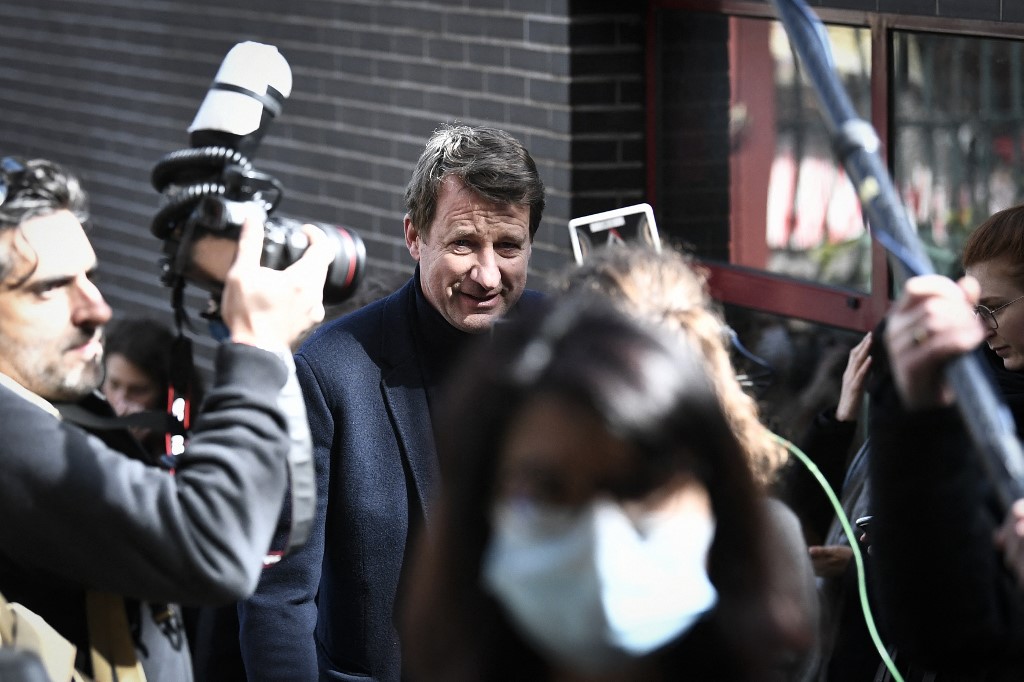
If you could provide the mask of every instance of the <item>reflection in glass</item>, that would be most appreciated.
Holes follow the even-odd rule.
[[[870,279],[870,243],[854,188],[832,154],[829,137],[817,108],[814,91],[803,78],[782,26],[776,21],[695,12],[663,11],[659,16],[658,109],[659,113],[657,202],[661,232],[667,240],[686,245],[702,258],[763,269],[815,282],[868,290]],[[869,29],[840,26],[828,26],[836,64],[856,108],[865,119],[870,113],[871,42]]]
[[[1024,105],[1021,44],[1015,41],[922,33],[898,32],[893,34],[894,68],[893,80],[894,108],[895,173],[897,185],[939,272],[957,275],[959,250],[968,232],[992,213],[1024,201],[1022,190],[1022,130],[1024,126]]]
[[[834,408],[839,398],[843,375],[849,356],[849,352],[864,336],[860,333],[734,306],[725,306],[725,318],[744,348],[743,353],[734,348],[733,360],[739,376],[751,378],[746,382],[746,390],[757,400],[762,421],[778,434],[799,442],[815,416],[824,410]]]
[[[775,97],[775,144],[767,191],[766,240],[769,251],[769,269],[816,281],[867,290],[870,276],[870,244],[856,192],[844,169],[834,158],[830,138],[818,110],[814,90],[802,75],[781,23],[771,22],[770,49],[774,71]],[[827,26],[836,68],[859,114],[867,120],[870,112],[870,32],[866,29],[836,26]]]

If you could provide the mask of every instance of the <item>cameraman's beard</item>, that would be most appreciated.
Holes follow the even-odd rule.
[[[69,401],[77,401],[99,388],[103,377],[102,355],[97,358],[65,372],[62,377],[59,371],[47,376],[47,380],[51,381],[52,391],[50,400]]]
[[[91,357],[81,357],[76,349],[99,336],[99,330],[77,330],[74,339],[58,341],[22,349],[14,354],[14,361],[20,368],[20,374],[25,377],[28,389],[48,401],[78,401],[99,387],[103,377],[103,357],[101,352]]]

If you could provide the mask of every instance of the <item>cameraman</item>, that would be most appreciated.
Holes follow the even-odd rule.
[[[323,319],[322,290],[331,250],[315,229],[306,228],[312,244],[303,257],[283,272],[260,267],[263,226],[247,221],[222,295],[222,314],[232,338],[218,349],[215,378],[186,450],[172,474],[129,457],[61,418],[55,404],[88,398],[102,381],[103,329],[112,313],[93,281],[97,259],[82,226],[87,214],[87,199],[76,178],[48,160],[0,160],[0,408],[5,420],[0,452],[0,595],[35,612],[77,647],[76,668],[97,679],[129,679],[140,667],[148,680],[190,680],[192,674],[177,607],[166,603],[213,604],[240,599],[254,591],[287,488],[286,456],[290,441],[283,410],[296,407],[278,396],[290,374],[288,345],[306,328]]]

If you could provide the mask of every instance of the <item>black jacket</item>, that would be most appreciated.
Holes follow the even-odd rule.
[[[891,378],[883,344],[875,344],[874,381],[870,390],[871,478],[875,517],[872,527],[872,557],[876,567],[875,583],[885,631],[899,651],[899,658],[939,674],[939,679],[1024,680],[1024,594],[1004,567],[1001,555],[993,546],[993,533],[1004,518],[956,408],[907,412],[902,407]],[[1024,423],[1024,381],[1020,375],[1003,370],[1001,361],[984,349],[979,351],[1018,426]]]
[[[285,459],[289,444],[285,423],[276,401],[287,375],[285,365],[270,353],[230,343],[219,350],[215,384],[174,475],[124,455],[78,427],[54,417],[38,399],[0,385],[0,411],[3,415],[3,436],[0,440],[0,590],[11,602],[19,602],[36,612],[79,648],[79,668],[89,669],[84,596],[86,589],[118,593],[126,598],[139,658],[150,681],[180,682],[191,677],[187,648],[182,637],[161,632],[147,603],[222,603],[242,598],[255,588],[263,558],[276,525],[287,482]],[[249,500],[266,500],[266,504],[253,508]]]
[[[422,340],[423,308],[417,301],[417,275],[396,292],[318,329],[304,344],[295,358],[310,420],[318,478],[318,513],[308,544],[265,571],[256,594],[240,606],[242,652],[249,680],[306,680],[399,681],[401,674],[401,650],[394,616],[406,557],[415,529],[428,520],[439,477],[430,407],[444,367],[455,357],[457,348],[449,344],[444,356],[424,350],[438,339]],[[515,308],[519,310],[534,304],[541,295],[526,290]]]

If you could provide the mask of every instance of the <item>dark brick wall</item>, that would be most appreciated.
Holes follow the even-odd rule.
[[[572,20],[570,28],[571,64],[570,102],[571,106],[572,218],[645,201],[645,11],[644,3],[607,2],[579,0],[571,4]]]
[[[664,12],[659,17],[658,94],[658,114],[664,128],[658,143],[657,156],[659,185],[656,190],[659,225],[663,238],[709,258],[728,261],[728,229],[730,209],[729,152],[729,57],[727,49],[729,38],[727,17],[706,13]]]
[[[404,184],[428,134],[441,122],[456,120],[502,126],[523,140],[534,154],[548,188],[548,207],[535,249],[532,285],[545,288],[547,275],[569,262],[566,222],[582,206],[599,210],[642,198],[642,5],[623,14],[587,2],[571,9],[565,0],[418,1],[398,3],[373,0],[310,1],[287,4],[267,1],[37,0],[31,3],[0,1],[0,145],[3,153],[54,158],[80,173],[93,198],[94,240],[103,265],[103,289],[117,313],[167,316],[167,291],[157,283],[158,243],[147,227],[160,198],[147,182],[153,163],[165,153],[187,146],[186,129],[225,53],[236,41],[253,40],[275,44],[291,63],[294,90],[255,158],[257,167],[280,178],[287,190],[280,212],[305,219],[344,224],[359,232],[368,246],[370,272],[389,276],[412,271],[401,230]],[[203,297],[194,291],[189,308],[198,310]],[[581,45],[578,55],[570,48],[570,39]]]
[[[457,120],[502,126],[523,139],[535,156],[549,190],[548,210],[537,241],[531,283],[540,288],[569,260],[567,219],[644,200],[644,60],[646,4],[603,0],[307,0],[298,4],[259,0],[36,0],[32,2],[0,0],[0,153],[54,158],[80,172],[93,198],[94,240],[103,264],[104,291],[119,314],[167,315],[167,291],[157,283],[158,242],[147,228],[159,199],[147,180],[153,163],[165,153],[187,145],[185,130],[228,48],[245,39],[276,44],[293,67],[294,91],[255,159],[259,168],[277,176],[288,190],[280,211],[299,218],[344,224],[360,232],[368,246],[370,271],[391,277],[412,271],[400,230],[404,184],[426,137],[440,122]],[[1016,0],[824,0],[811,5],[1024,22]],[[203,296],[193,292],[188,307],[198,310]]]

